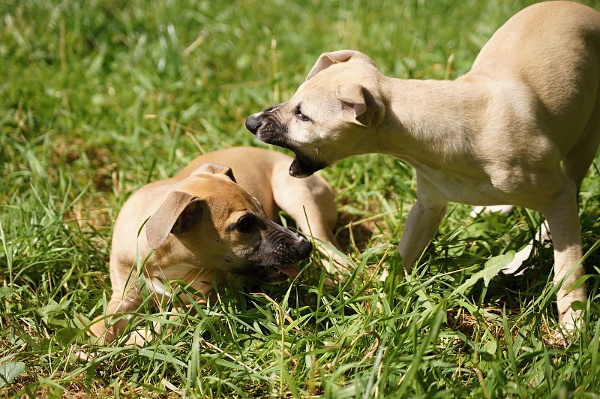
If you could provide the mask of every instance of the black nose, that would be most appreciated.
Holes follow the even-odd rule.
[[[308,257],[311,253],[313,248],[311,242],[303,238],[302,239],[302,240],[297,248],[298,255],[299,259],[304,259]]]
[[[262,123],[259,117],[254,115],[251,115],[246,119],[245,124],[246,128],[251,132],[255,134]]]

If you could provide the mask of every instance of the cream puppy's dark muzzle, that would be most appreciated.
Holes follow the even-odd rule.
[[[246,128],[262,141],[271,144],[288,148],[286,137],[286,132],[287,130],[284,123],[277,116],[277,111],[280,105],[278,104],[269,107],[258,113],[252,115],[247,118],[245,124]]]
[[[247,118],[245,122],[246,128],[258,138],[265,143],[279,146],[291,150],[296,155],[289,169],[289,174],[294,177],[302,178],[307,177],[327,166],[325,163],[314,161],[309,157],[299,152],[286,138],[287,130],[285,126],[277,117],[275,112],[279,107],[279,105],[274,105],[258,113],[252,115]]]

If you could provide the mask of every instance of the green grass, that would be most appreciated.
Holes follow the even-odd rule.
[[[525,1],[293,1],[87,1],[5,0],[0,6],[0,376],[0,397],[153,397],[236,398],[256,397],[391,398],[503,397],[599,398],[600,387],[599,347],[600,173],[593,167],[582,189],[581,211],[589,292],[585,324],[577,341],[565,349],[548,339],[557,322],[551,278],[552,251],[542,250],[534,261],[540,266],[520,277],[490,276],[509,252],[527,243],[540,220],[536,214],[521,209],[510,215],[470,219],[468,206],[452,205],[438,235],[413,273],[405,278],[381,278],[384,269],[397,270],[400,262],[395,250],[405,217],[415,199],[413,171],[393,158],[371,154],[346,160],[322,172],[335,189],[340,215],[338,233],[355,271],[340,288],[326,291],[316,254],[297,279],[288,284],[248,288],[245,292],[226,291],[216,302],[167,323],[173,303],[141,322],[161,321],[166,326],[148,347],[89,346],[83,329],[100,313],[110,288],[107,268],[112,223],[128,194],[150,180],[171,175],[199,153],[235,145],[261,145],[244,127],[245,117],[292,94],[321,52],[350,47],[368,53],[386,74],[407,78],[454,78],[468,70],[476,54],[497,27],[529,2]],[[73,354],[78,350],[95,353],[95,359],[80,363]]]

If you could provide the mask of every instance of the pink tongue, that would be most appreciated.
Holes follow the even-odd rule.
[[[300,272],[299,267],[297,264],[289,266],[281,267],[278,268],[278,271],[286,275],[290,278],[292,278],[296,277],[299,273]]]

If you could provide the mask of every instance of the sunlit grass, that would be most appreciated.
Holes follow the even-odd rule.
[[[89,345],[84,328],[101,313],[110,289],[107,268],[112,223],[129,193],[151,180],[172,175],[200,152],[238,145],[264,146],[243,128],[245,117],[292,94],[321,52],[351,47],[368,53],[386,74],[407,78],[453,78],[468,70],[477,52],[497,27],[529,2],[431,1],[258,2],[253,0],[226,2],[192,0],[172,2],[114,1],[6,1],[0,5],[0,298],[0,376],[0,394],[7,397],[193,397],[204,398],[299,397],[350,398],[441,397],[596,397],[600,389],[598,346],[600,336],[598,275],[600,227],[599,169],[593,167],[582,188],[581,213],[589,292],[585,324],[578,340],[565,349],[550,340],[557,321],[551,277],[552,252],[543,248],[533,261],[539,266],[519,277],[493,276],[509,254],[529,241],[539,222],[539,215],[525,210],[473,219],[468,207],[452,204],[436,238],[411,276],[396,277],[401,265],[395,250],[406,215],[416,197],[413,170],[390,156],[368,155],[348,159],[322,172],[335,189],[340,215],[337,233],[353,269],[339,287],[328,289],[320,255],[315,253],[294,282],[276,286],[250,286],[243,292],[227,288],[216,301],[175,314],[178,303],[168,303],[156,313],[138,316],[140,325],[161,325],[154,340],[144,348]],[[92,355],[88,361],[77,361],[77,350]]]

